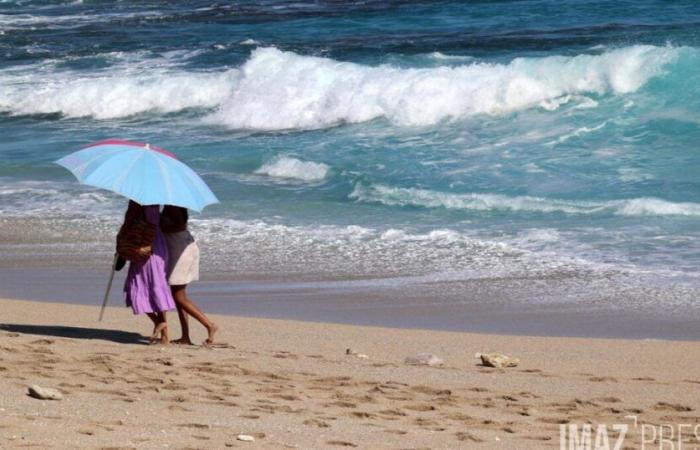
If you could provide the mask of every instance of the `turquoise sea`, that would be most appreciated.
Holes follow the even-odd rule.
[[[118,138],[149,142],[170,150],[201,174],[222,201],[194,218],[192,227],[203,248],[206,273],[232,279],[276,279],[347,283],[369,289],[405,289],[432,305],[495,302],[505,306],[619,311],[665,318],[700,316],[700,5],[694,1],[548,0],[454,1],[174,2],[0,0],[0,227],[22,227],[22,233],[36,235],[31,244],[56,252],[97,253],[109,259],[109,237],[124,210],[124,199],[78,185],[54,160],[94,140]],[[63,243],[59,226],[45,227],[48,222],[84,232],[80,243]],[[9,258],[22,253],[28,244],[7,241],[0,249]]]

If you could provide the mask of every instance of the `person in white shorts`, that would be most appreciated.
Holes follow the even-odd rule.
[[[198,321],[207,329],[208,336],[203,345],[214,345],[214,335],[218,329],[217,325],[213,322],[188,298],[186,290],[188,284],[199,279],[199,249],[193,237],[187,229],[188,215],[188,209],[167,204],[162,211],[160,225],[166,239],[169,255],[167,271],[167,277],[177,309],[183,335],[178,339],[170,342],[177,344],[193,345],[190,337],[188,317],[190,315]]]

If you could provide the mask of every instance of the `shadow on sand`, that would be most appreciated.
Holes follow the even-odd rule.
[[[0,324],[0,330],[19,333],[67,338],[92,340],[93,339],[110,341],[125,344],[148,344],[147,338],[137,333],[118,330],[88,328],[60,326],[34,325],[18,324]]]

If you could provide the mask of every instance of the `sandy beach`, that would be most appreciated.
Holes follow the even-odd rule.
[[[171,2],[0,0],[0,399],[0,449],[181,449],[264,448],[658,450],[700,450],[700,43],[698,2],[537,0],[399,2],[357,1]],[[190,309],[193,345],[149,345],[153,323],[124,306],[125,296],[135,311],[158,311],[193,302],[220,326],[212,345]],[[487,365],[483,354],[518,359],[509,367]],[[181,337],[176,311],[167,314],[171,340]],[[113,272],[115,249],[134,266]],[[103,294],[109,301],[104,322],[97,321]],[[141,252],[150,245],[150,257],[141,264]]]
[[[693,448],[700,443],[694,433],[700,422],[700,366],[698,342],[507,336],[354,326],[214,315],[221,328],[218,340],[225,344],[215,348],[145,345],[150,323],[143,317],[133,317],[127,308],[108,308],[104,323],[96,322],[99,307],[3,299],[0,338],[0,414],[0,448],[353,448],[561,448],[560,426],[591,424],[593,440],[600,424],[605,424],[611,449],[617,443],[616,423],[629,426],[619,448],[651,447],[660,425],[667,424],[665,437],[674,432],[675,448]],[[500,369],[483,367],[474,355],[478,352],[500,352],[520,358],[518,367]],[[421,352],[430,352],[445,360],[442,366],[410,366],[403,359]],[[26,395],[29,385],[58,389],[64,397],[60,401],[39,400]],[[254,443],[237,440],[239,433],[254,437]],[[173,337],[179,335],[174,315],[170,319]],[[203,331],[195,327],[195,340],[203,341]],[[346,355],[346,348],[367,356]],[[680,429],[683,445],[677,444]]]

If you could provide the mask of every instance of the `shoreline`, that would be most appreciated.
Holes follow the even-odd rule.
[[[448,448],[559,448],[560,424],[627,424],[631,427],[624,444],[636,448],[644,437],[627,417],[634,415],[645,424],[699,424],[700,393],[697,389],[700,361],[687,355],[699,354],[700,343],[606,339],[507,336],[427,330],[414,330],[213,315],[220,327],[219,342],[228,344],[217,348],[142,345],[151,323],[123,308],[109,307],[103,323],[95,321],[100,307],[4,299],[0,332],[1,408],[7,420],[3,425],[3,446],[82,447],[219,447],[249,445],[235,439],[240,432],[254,437],[259,448],[396,448],[415,447]],[[494,369],[481,366],[473,355],[494,351],[521,358],[515,368]],[[25,395],[28,384],[59,389],[65,399],[55,402],[39,401]],[[440,367],[406,365],[403,359],[421,352],[433,353],[445,361]],[[194,342],[202,342],[205,330],[194,324]],[[687,444],[699,444],[689,428],[683,431]],[[178,323],[171,317],[171,335],[178,337]],[[347,348],[366,354],[367,358],[344,354]]]
[[[401,246],[391,239],[374,242],[388,246],[378,265],[372,265],[372,254],[363,240],[346,242],[345,251],[360,251],[354,258],[340,258],[334,251],[333,239],[306,241],[313,236],[293,234],[292,247],[278,245],[294,228],[265,228],[246,238],[255,227],[237,231],[223,240],[211,239],[218,234],[200,225],[198,237],[203,254],[202,269],[203,279],[190,287],[191,296],[206,311],[214,313],[323,322],[530,336],[569,336],[700,341],[700,310],[695,307],[698,289],[681,281],[627,279],[622,268],[600,273],[564,266],[552,272],[524,266],[524,272],[510,272],[507,254],[498,267],[481,267],[477,261],[413,259],[406,267],[404,259],[396,259]],[[117,221],[105,223],[94,219],[76,224],[64,218],[55,220],[4,218],[0,230],[0,251],[6,256],[0,260],[0,297],[66,302],[93,305],[101,302],[112,262],[113,242]],[[110,298],[110,304],[117,305],[122,303],[120,291],[123,274],[117,274]],[[415,252],[425,257],[419,239]],[[455,254],[470,255],[470,247],[466,247]],[[261,238],[269,232],[277,237],[271,241]],[[445,251],[444,243],[434,250]]]
[[[412,292],[391,286],[384,280],[355,280],[287,281],[223,276],[217,279],[208,278],[192,284],[189,295],[207,312],[226,315],[367,326],[381,326],[402,329],[416,329],[519,336],[614,338],[645,340],[700,341],[699,319],[689,315],[665,317],[577,303],[518,305],[489,296],[489,292],[497,294],[496,289],[487,284],[471,296],[458,299],[425,296],[425,291]],[[0,297],[88,305],[100,305],[109,273],[109,267],[84,269],[68,264],[64,267],[0,268]],[[116,274],[108,305],[118,306],[123,304],[121,289],[124,276],[124,272]]]

